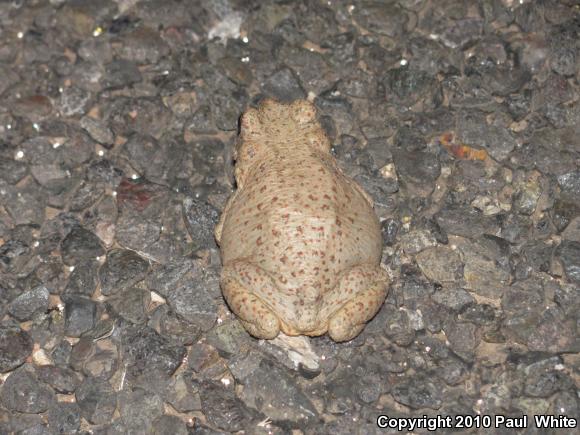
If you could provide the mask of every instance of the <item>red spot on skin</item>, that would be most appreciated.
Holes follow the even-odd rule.
[[[263,244],[262,238],[261,236],[257,238],[256,243],[259,247],[260,246]]]
[[[271,231],[273,236],[275,237],[279,237],[281,233],[281,232],[275,229],[271,229],[273,230]]]
[[[325,199],[330,200],[331,199],[329,195],[325,194],[323,196]]]
[[[256,227],[256,229],[261,230],[262,230],[263,227],[262,224],[258,224]]]
[[[266,186],[262,186],[260,189],[260,192],[263,193],[267,190],[267,187]]]
[[[281,257],[280,256],[280,261],[281,263],[285,264],[288,259],[289,258],[285,255]]]
[[[298,226],[296,229],[296,230],[299,234],[303,234],[304,231],[303,230],[302,226]]]
[[[275,195],[271,200],[271,202],[276,202],[278,199],[277,195],[276,197]]]
[[[340,220],[337,216],[335,221],[336,225],[340,227],[342,224],[341,220]]]
[[[259,204],[256,206],[257,210],[261,210],[262,206],[261,202],[260,204]]]

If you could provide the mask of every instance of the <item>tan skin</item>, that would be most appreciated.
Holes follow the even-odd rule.
[[[288,335],[318,336],[327,333],[336,341],[347,341],[357,336],[382,305],[388,292],[388,276],[380,266],[382,246],[379,222],[373,210],[372,200],[357,183],[343,174],[330,152],[330,143],[317,120],[314,105],[304,100],[287,105],[266,99],[258,109],[250,109],[242,118],[240,141],[237,146],[235,174],[238,188],[227,203],[215,231],[216,239],[220,245],[223,265],[221,284],[224,297],[249,333],[258,338],[272,339],[281,331]]]

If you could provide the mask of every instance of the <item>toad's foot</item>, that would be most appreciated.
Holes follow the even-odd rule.
[[[336,342],[348,341],[356,337],[362,330],[367,322],[374,317],[382,305],[388,292],[388,280],[387,273],[377,265],[375,270],[370,272],[367,266],[355,267],[342,277],[339,290],[339,294],[353,293],[355,296],[343,305],[330,319],[328,329],[329,336]]]
[[[278,319],[274,313],[266,306],[258,296],[246,288],[242,283],[245,277],[252,279],[258,284],[270,284],[270,279],[264,271],[250,264],[242,262],[236,262],[232,265],[225,266],[222,273],[221,284],[224,296],[229,306],[232,310],[239,318],[242,324],[249,334],[257,338],[264,339],[270,339],[274,338],[279,334],[280,328],[280,324]]]

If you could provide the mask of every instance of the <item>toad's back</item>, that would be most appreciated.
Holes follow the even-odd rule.
[[[223,258],[224,263],[241,258],[248,258],[279,280],[281,289],[285,289],[291,293],[294,288],[303,287],[302,295],[309,299],[334,288],[339,272],[355,264],[374,262],[381,251],[379,223],[370,205],[359,190],[337,167],[332,157],[311,150],[303,151],[297,150],[293,155],[282,155],[275,153],[264,159],[248,174],[246,188],[241,189],[231,205],[231,213],[224,226],[221,245],[225,254]]]

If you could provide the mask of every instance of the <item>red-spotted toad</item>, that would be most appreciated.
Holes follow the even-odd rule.
[[[225,299],[248,332],[257,338],[272,339],[281,331],[288,335],[318,336],[327,332],[334,341],[347,341],[357,336],[382,305],[388,291],[388,275],[380,266],[382,240],[379,222],[373,210],[373,201],[356,182],[344,175],[330,152],[330,143],[317,120],[315,107],[308,100],[284,104],[267,99],[256,109],[250,109],[242,116],[240,139],[235,151],[235,176],[238,188],[228,201],[215,230],[215,235],[221,249],[223,268],[220,282]]]

